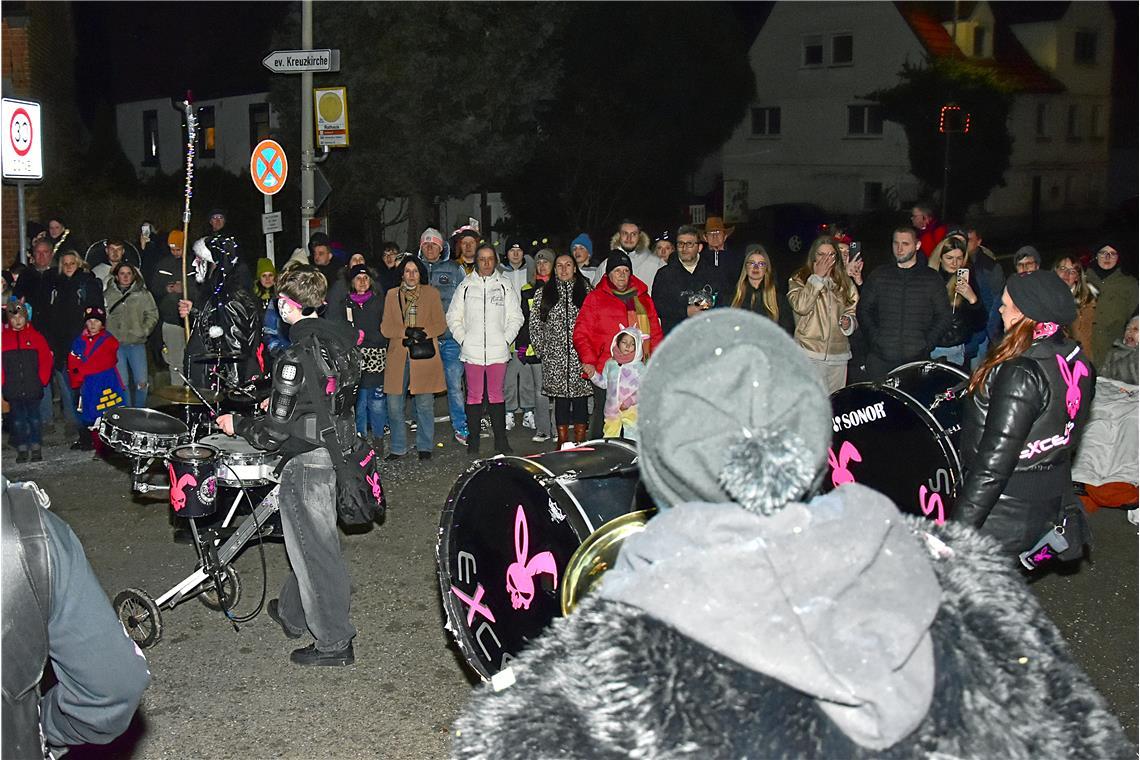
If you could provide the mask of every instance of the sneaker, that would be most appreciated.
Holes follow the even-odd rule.
[[[293,651],[290,656],[292,662],[299,665],[342,666],[352,665],[354,661],[354,655],[353,646],[351,642],[344,648],[336,651],[322,651],[317,649],[315,644]]]
[[[409,429],[411,432],[415,432],[418,426],[416,420],[410,420],[408,423]]]
[[[491,429],[491,425],[490,421],[488,417],[483,417],[480,421],[480,429],[483,431],[488,431]]]
[[[296,631],[288,626],[280,616],[279,611],[279,599],[273,599],[268,602],[266,610],[270,618],[280,625],[285,636],[289,639],[296,639],[302,636],[302,632]]]
[[[533,411],[526,411],[523,415],[522,424],[523,428],[532,429],[532,430],[536,429],[535,416]]]
[[[515,426],[514,413],[509,411],[505,416],[505,429],[508,431],[513,430]]]
[[[531,441],[540,443],[548,441],[552,438],[549,435],[541,432],[536,432],[534,436],[532,436]]]
[[[468,437],[467,434],[457,431],[454,435],[455,440],[461,445],[466,445]]]

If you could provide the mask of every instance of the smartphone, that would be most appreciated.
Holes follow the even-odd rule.
[[[964,267],[957,270],[956,275],[958,282],[963,282],[968,280],[969,273],[969,269]]]
[[[861,257],[861,242],[857,241],[854,241],[849,244],[849,260],[855,260]]]

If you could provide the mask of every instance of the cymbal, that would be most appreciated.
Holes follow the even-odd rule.
[[[168,386],[157,389],[154,393],[159,397],[165,400],[177,403],[196,405],[200,405],[204,403],[190,388],[182,386]],[[201,394],[209,401],[214,403],[217,399],[217,394],[212,391],[206,391]]]
[[[194,363],[204,364],[211,363],[234,363],[239,362],[242,358],[240,354],[228,352],[211,352],[193,356],[191,360]]]

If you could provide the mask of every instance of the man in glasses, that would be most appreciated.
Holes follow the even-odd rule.
[[[1094,259],[1087,270],[1088,281],[1100,290],[1093,325],[1092,345],[1089,354],[1094,363],[1100,363],[1107,355],[1113,341],[1121,335],[1130,317],[1138,311],[1138,279],[1120,270],[1121,248],[1116,242],[1106,241],[1097,246]]]
[[[721,280],[718,271],[707,256],[702,255],[703,246],[699,229],[691,225],[683,225],[677,231],[676,237],[677,253],[657,274],[653,299],[661,319],[663,329],[666,334],[688,317],[719,304],[721,296]]]

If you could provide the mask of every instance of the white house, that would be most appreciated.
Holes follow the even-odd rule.
[[[200,167],[219,166],[234,174],[247,174],[253,147],[277,128],[277,119],[270,106],[268,91],[228,96],[194,103],[199,123],[199,136],[196,153],[196,165]],[[183,112],[176,109],[169,97],[120,103],[116,107],[116,125],[120,144],[140,177],[160,171],[166,174],[176,174],[184,169],[186,153],[186,138]]]
[[[882,120],[878,106],[857,96],[894,85],[902,65],[941,56],[968,58],[993,69],[1017,88],[1009,126],[1015,142],[1005,187],[996,189],[985,204],[984,213],[1022,222],[1048,212],[1050,220],[1102,210],[1106,195],[1108,156],[1107,132],[1114,25],[1110,9],[1103,2],[1005,3],[778,2],[748,53],[756,76],[756,97],[744,119],[721,149],[721,171],[725,180],[747,182],[749,208],[777,202],[812,202],[836,212],[851,214],[882,207],[899,207],[917,199],[922,189],[909,170],[906,135],[900,125]]]

